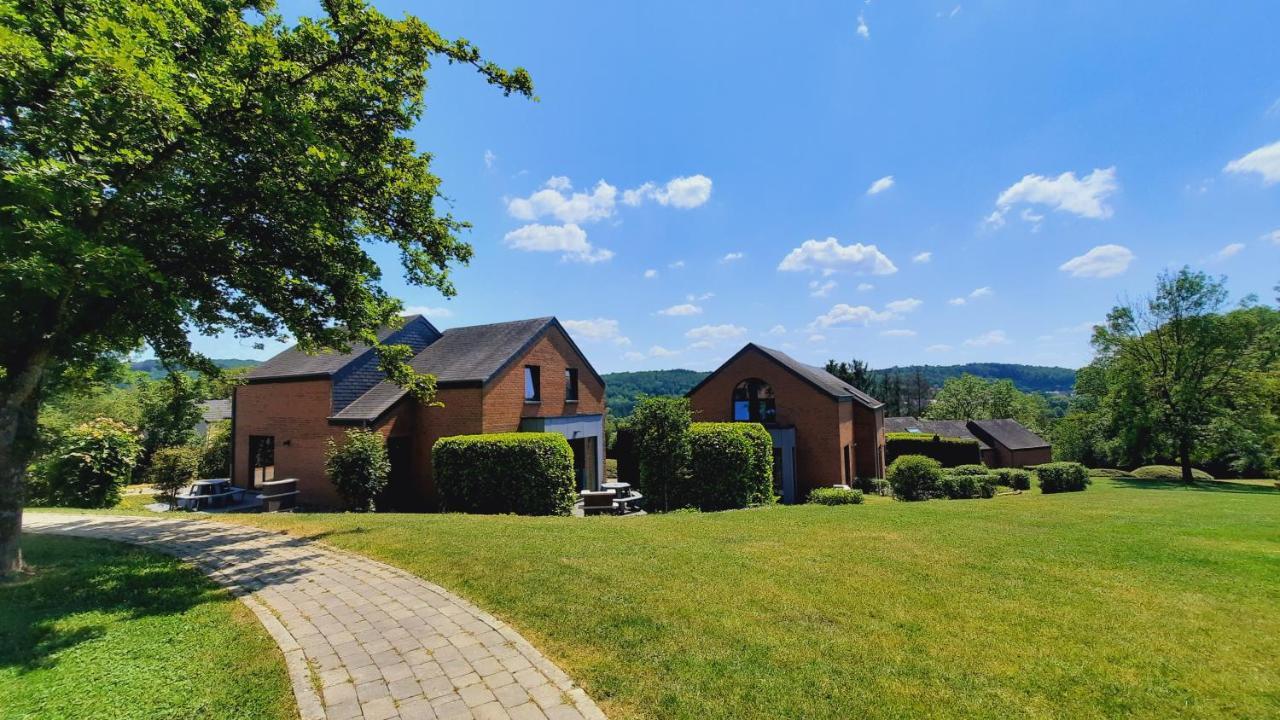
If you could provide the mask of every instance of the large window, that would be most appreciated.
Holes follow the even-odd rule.
[[[740,382],[733,392],[733,417],[735,421],[770,423],[775,422],[776,418],[775,398],[771,386],[761,380],[753,378]]]
[[[541,400],[540,389],[540,367],[535,365],[530,365],[524,367],[524,400],[527,402],[537,402]]]
[[[249,440],[250,488],[260,488],[264,482],[272,481],[275,477],[274,436],[258,436],[250,435]]]
[[[565,402],[575,402],[579,400],[578,370],[575,368],[567,368],[565,372]]]

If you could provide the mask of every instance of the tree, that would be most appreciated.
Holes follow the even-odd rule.
[[[195,425],[201,420],[202,414],[201,404],[205,394],[203,383],[183,372],[171,372],[159,381],[147,380],[141,384],[140,405],[140,427],[142,443],[142,452],[139,462],[140,469],[145,471],[158,449],[189,445],[195,441]]]
[[[364,246],[387,242],[398,250],[407,281],[451,295],[450,264],[468,262],[473,250],[457,236],[469,226],[438,208],[441,181],[430,172],[430,159],[405,135],[422,112],[426,70],[434,58],[471,65],[503,92],[533,97],[531,79],[523,69],[508,71],[486,61],[467,40],[446,40],[416,17],[392,21],[359,0],[322,0],[324,16],[287,26],[268,0],[65,0],[0,0],[0,266],[0,516],[0,575],[20,567],[19,540],[25,470],[35,447],[37,421],[50,373],[148,344],[162,359],[210,371],[212,363],[191,351],[187,331],[254,337],[292,337],[305,351],[360,342],[376,347],[382,371],[421,398],[434,395],[434,377],[413,373],[408,346],[378,344],[376,329],[397,322],[401,304],[380,287],[380,269]]]
[[[688,399],[683,397],[643,397],[637,404],[629,422],[639,462],[639,489],[649,502],[665,511],[692,503],[693,498],[689,496],[687,479],[691,450],[689,433],[692,422],[692,413]]]
[[[384,438],[379,432],[366,429],[351,429],[346,432],[343,444],[339,445],[331,438],[327,441],[326,464],[326,473],[350,508],[359,511],[375,511],[375,498],[385,490],[390,478],[391,465]]]
[[[199,479],[199,469],[201,454],[199,446],[163,447],[156,451],[146,472],[146,478],[161,499],[167,500],[171,509],[175,504],[178,491]]]
[[[924,415],[931,419],[972,420],[977,419],[1012,418],[1037,433],[1046,433],[1048,429],[1048,406],[1042,395],[1020,392],[1010,380],[988,380],[966,373],[959,377],[947,379],[936,394]]]
[[[1179,272],[1160,274],[1155,293],[1142,301],[1118,305],[1109,313],[1106,325],[1095,329],[1093,344],[1100,358],[1132,373],[1130,387],[1137,391],[1133,400],[1154,412],[1155,426],[1171,438],[1184,483],[1192,483],[1192,458],[1221,410],[1232,405],[1232,394],[1251,374],[1275,363],[1277,335],[1260,321],[1258,313],[1223,313],[1228,299],[1224,278],[1215,279],[1184,267]]]

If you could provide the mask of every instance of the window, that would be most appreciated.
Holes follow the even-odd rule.
[[[852,485],[852,470],[850,445],[845,444],[843,448],[844,478],[845,483]]]
[[[524,368],[524,382],[525,386],[524,399],[527,402],[536,402],[540,401],[540,367],[531,365]]]
[[[738,384],[733,393],[733,421],[771,423],[776,421],[776,412],[774,394],[771,387],[763,381],[755,378],[746,380]]]
[[[250,488],[259,488],[264,483],[275,479],[274,436],[254,436],[249,436]]]
[[[578,370],[575,368],[567,368],[565,372],[565,402],[577,402],[579,398],[578,385]]]

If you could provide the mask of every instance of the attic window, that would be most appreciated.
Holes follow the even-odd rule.
[[[524,400],[527,402],[536,402],[540,401],[540,367],[535,365],[529,365],[524,367]]]
[[[578,375],[578,370],[575,368],[567,368],[565,372],[565,402],[577,402],[579,398]]]
[[[776,418],[775,398],[772,388],[761,379],[752,378],[740,382],[735,388],[733,394],[733,421],[769,423],[775,422]]]

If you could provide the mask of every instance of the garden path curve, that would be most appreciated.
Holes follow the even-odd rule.
[[[386,564],[314,542],[264,530],[209,521],[42,513],[25,513],[23,523],[26,531],[98,538],[141,545],[193,563],[251,608],[284,653],[302,720],[385,720],[389,718],[603,720],[604,715],[585,692],[509,626],[446,590]]]

